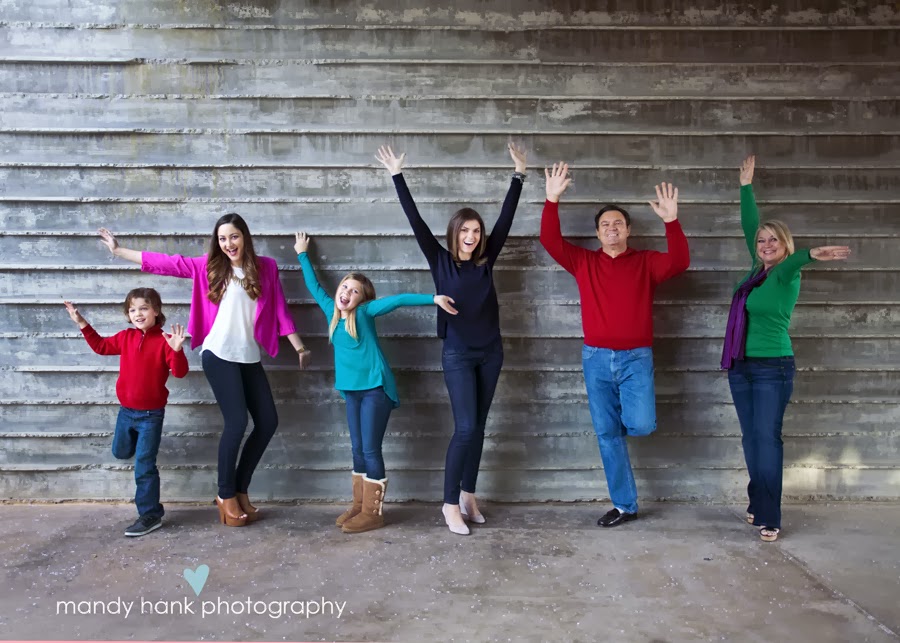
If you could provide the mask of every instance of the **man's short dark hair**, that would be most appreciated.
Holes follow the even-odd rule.
[[[623,208],[614,204],[603,206],[595,216],[595,229],[599,229],[599,223],[600,219],[604,213],[612,211],[620,212],[624,217],[627,227],[631,227],[631,218],[628,212]]]

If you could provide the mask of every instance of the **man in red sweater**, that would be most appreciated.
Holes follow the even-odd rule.
[[[170,372],[177,378],[183,378],[188,372],[188,363],[182,348],[185,337],[184,327],[176,323],[170,336],[163,333],[165,319],[159,294],[152,288],[138,288],[129,292],[124,302],[123,313],[133,326],[110,337],[103,338],[92,328],[71,302],[64,302],[70,317],[79,327],[90,347],[99,355],[120,355],[120,372],[116,387],[117,396],[121,405],[113,438],[112,453],[118,459],[136,458],[134,472],[136,485],[135,502],[139,515],[138,520],[124,531],[127,537],[142,536],[161,527],[164,509],[160,501],[160,480],[156,462],[168,393],[166,382]]]
[[[622,208],[613,204],[602,208],[595,217],[596,233],[601,245],[600,250],[589,250],[565,241],[562,236],[558,208],[558,200],[571,181],[567,176],[568,165],[561,163],[546,171],[546,201],[542,216],[540,240],[550,256],[576,278],[581,301],[584,344],[582,351],[583,370],[593,425],[596,432],[613,508],[597,521],[601,527],[613,527],[635,519],[638,511],[637,492],[627,448],[626,435],[639,436],[651,434],[656,428],[653,355],[652,301],[657,284],[686,271],[690,262],[687,240],[677,219],[677,189],[668,184],[656,185],[657,201],[649,202],[654,211],[665,223],[668,253],[631,249],[626,245],[631,229],[630,215]]]

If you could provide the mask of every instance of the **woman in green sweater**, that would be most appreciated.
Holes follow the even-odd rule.
[[[391,411],[399,405],[396,383],[390,368],[380,348],[374,319],[403,306],[421,306],[435,304],[451,314],[457,314],[451,298],[441,295],[402,294],[376,299],[374,285],[361,273],[350,272],[341,281],[333,298],[319,284],[307,253],[310,237],[299,231],[295,236],[295,248],[306,285],[329,322],[329,339],[334,348],[336,388],[345,399],[353,460],[352,484],[353,504],[335,522],[346,533],[357,533],[383,527],[382,505],[387,483],[382,452],[382,443]]]
[[[800,289],[800,269],[811,262],[847,259],[851,250],[845,246],[826,246],[795,251],[793,238],[786,224],[776,220],[761,222],[751,186],[756,158],[750,155],[743,163],[740,171],[741,224],[752,264],[750,271],[734,293],[729,316],[722,359],[722,368],[727,369],[730,388],[742,431],[742,444],[749,475],[747,522],[759,527],[760,539],[768,542],[776,540],[781,527],[781,502],[783,467],[782,422],[792,392],[795,364],[788,329]]]

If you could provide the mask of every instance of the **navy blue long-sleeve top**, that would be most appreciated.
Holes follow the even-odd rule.
[[[450,296],[454,300],[458,315],[450,315],[438,307],[437,314],[437,335],[445,340],[445,348],[482,348],[500,338],[499,305],[493,281],[493,267],[509,234],[523,185],[522,180],[516,176],[512,179],[498,219],[486,242],[486,260],[481,266],[472,260],[456,262],[448,250],[439,243],[419,213],[402,173],[392,176],[400,202],[409,221],[417,241],[430,267],[437,294]]]

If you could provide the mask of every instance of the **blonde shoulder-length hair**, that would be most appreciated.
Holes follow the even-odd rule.
[[[786,253],[782,261],[795,252],[795,244],[791,233],[787,225],[779,220],[771,219],[761,223],[758,228],[754,237],[754,245],[755,247],[760,234],[764,231],[771,234],[785,247]],[[762,266],[762,262],[757,251],[754,251],[754,268]]]
[[[351,272],[344,276],[339,284],[336,292],[334,310],[329,327],[329,343],[331,343],[335,331],[341,318],[341,311],[338,309],[337,302],[341,285],[348,280],[354,280],[358,282],[362,285],[363,293],[363,298],[360,304],[376,299],[375,288],[371,281],[363,274],[355,272]],[[354,340],[358,340],[358,335],[356,327],[356,318],[357,306],[349,312],[345,322],[345,330]]]

